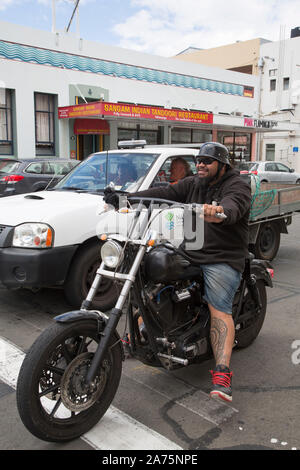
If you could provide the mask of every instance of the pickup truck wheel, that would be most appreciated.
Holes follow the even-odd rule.
[[[254,253],[256,258],[266,260],[272,260],[276,255],[278,251],[280,244],[280,230],[278,224],[274,223],[262,223],[260,227],[255,246],[254,247]]]
[[[100,253],[100,244],[94,244],[81,249],[75,257],[71,265],[67,279],[64,286],[64,292],[67,302],[78,309],[82,302],[86,297],[94,279],[97,270],[101,262]],[[111,309],[115,304],[118,297],[119,290],[116,286],[114,282],[108,279],[102,279],[99,289],[93,301],[93,308],[105,311]]]

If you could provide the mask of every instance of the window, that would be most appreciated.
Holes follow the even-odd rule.
[[[235,165],[243,161],[249,161],[251,157],[251,143],[252,141],[250,133],[241,133],[233,132],[219,131],[217,135],[217,140],[228,148],[231,163]]]
[[[54,95],[45,94],[39,93],[35,93],[35,116],[36,138],[36,155],[55,155],[54,134]]]
[[[74,162],[45,162],[44,165],[44,173],[50,175],[65,175],[75,166],[76,166],[77,162],[76,161]]]
[[[290,171],[289,167],[286,166],[286,165],[279,163],[277,163],[277,171],[284,172],[285,172],[289,173]]]
[[[12,130],[12,94],[11,90],[0,88],[0,154],[5,155],[13,155]]]
[[[266,144],[266,160],[269,161],[274,161],[275,159],[275,144]]]
[[[270,91],[275,91],[276,89],[276,79],[271,79],[270,82]]]
[[[212,140],[212,134],[209,130],[205,131],[196,129],[188,128],[178,128],[176,127],[172,129],[171,140],[171,144],[194,143],[202,143]]]
[[[269,72],[269,76],[276,76],[277,70],[278,69],[270,69]]]
[[[284,79],[283,77],[283,89],[284,91],[289,89],[289,77],[285,77]]]
[[[265,171],[277,171],[277,167],[276,167],[275,163],[266,163],[265,166]]]
[[[43,167],[43,163],[41,162],[36,162],[29,164],[27,168],[26,166],[25,172],[28,173],[37,174],[41,174],[43,173],[42,169]]]
[[[167,159],[160,169],[155,178],[151,186],[157,186],[164,185],[168,183],[174,183],[183,178],[187,176],[191,176],[197,173],[194,156],[190,155],[187,156],[182,155],[176,156]]]

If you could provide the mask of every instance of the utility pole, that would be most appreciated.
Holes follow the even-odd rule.
[[[56,11],[55,4],[56,0],[52,0],[52,32],[55,33],[56,33]]]
[[[76,3],[71,17],[68,25],[66,29],[66,32],[69,32],[69,29],[71,25],[73,19],[76,11],[78,8],[80,0],[76,0]],[[78,27],[78,23],[77,21],[77,25]],[[78,32],[79,34],[79,31]]]
[[[79,8],[78,8],[80,0],[71,0],[75,5],[67,28],[65,28],[65,32],[68,33],[72,22],[76,12],[77,12],[77,23],[76,28],[78,37],[80,36],[79,27]],[[58,32],[56,30],[56,0],[52,0],[52,32],[54,33]]]

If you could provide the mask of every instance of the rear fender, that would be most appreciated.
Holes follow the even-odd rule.
[[[257,280],[263,280],[267,286],[272,287],[273,287],[273,283],[272,278],[270,273],[272,269],[273,269],[271,264],[268,261],[264,260],[256,259],[251,260],[250,269],[251,274],[254,274]]]

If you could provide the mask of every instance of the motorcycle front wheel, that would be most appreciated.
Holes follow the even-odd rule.
[[[44,331],[33,344],[25,358],[21,367],[17,384],[17,403],[19,414],[24,425],[33,435],[43,440],[53,442],[63,442],[72,440],[81,436],[94,426],[102,417],[110,405],[118,388],[122,367],[122,349],[117,337],[113,337],[107,354],[92,385],[87,387],[84,380],[91,361],[100,339],[96,322],[92,320],[84,320],[73,323],[55,323]]]

